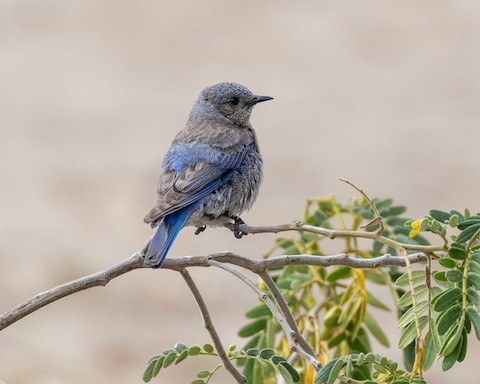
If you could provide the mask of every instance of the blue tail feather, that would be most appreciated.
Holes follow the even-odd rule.
[[[178,234],[185,224],[192,210],[193,209],[189,206],[164,217],[158,224],[156,232],[150,243],[149,247],[145,256],[145,266],[153,268],[159,268],[162,264],[170,248]]]

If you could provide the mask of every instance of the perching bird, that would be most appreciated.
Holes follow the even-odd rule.
[[[251,208],[257,196],[262,178],[262,159],[257,142],[255,133],[249,121],[253,106],[260,102],[271,100],[272,97],[255,95],[242,85],[231,83],[220,83],[204,89],[194,104],[185,128],[176,135],[165,157],[157,187],[157,202],[143,220],[157,228],[145,256],[145,266],[156,268],[160,267],[168,251],[179,232],[185,225],[197,226],[196,234],[200,233],[208,226],[221,226],[229,222],[235,224],[234,234],[239,239],[242,235],[237,226],[243,222],[239,216],[243,211]]]

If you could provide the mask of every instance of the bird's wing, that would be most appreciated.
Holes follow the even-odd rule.
[[[197,151],[195,147],[186,152],[178,146],[169,150],[157,186],[158,199],[155,206],[144,219],[146,223],[156,223],[159,219],[199,200],[215,190],[231,177],[233,171],[242,161],[246,152],[246,148],[240,152],[231,154],[221,153],[211,148],[204,151]]]

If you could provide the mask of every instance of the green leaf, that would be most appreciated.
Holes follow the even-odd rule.
[[[467,313],[475,330],[476,336],[479,341],[480,339],[480,316],[478,312],[472,306],[468,306],[467,309]]]
[[[288,278],[282,278],[277,281],[277,285],[279,289],[284,289],[289,290],[291,289],[292,279]]]
[[[389,342],[387,337],[375,319],[369,312],[366,312],[364,316],[364,322],[368,329],[372,334],[380,343],[381,344],[386,347],[390,347]]]
[[[249,356],[257,356],[259,354],[260,350],[256,348],[248,348],[250,349],[246,350],[246,355]]]
[[[480,224],[480,216],[479,216],[475,215],[477,216],[473,216],[459,223],[458,228],[461,230],[463,230],[473,225]]]
[[[193,381],[192,380],[191,384],[205,384],[205,381],[200,379],[197,379]]]
[[[367,303],[375,307],[389,312],[390,310],[390,308],[383,303],[372,294],[371,292],[367,291]]]
[[[462,281],[463,275],[461,271],[457,269],[451,269],[453,270],[448,270],[445,275],[448,281],[455,283]]]
[[[281,364],[280,364],[275,367],[279,372],[283,378],[286,383],[287,384],[292,384],[294,383],[293,378],[287,368]]]
[[[343,359],[340,359],[336,361],[336,362],[333,366],[330,372],[327,380],[327,384],[334,384],[337,378],[340,373],[341,369],[343,368],[346,363]]]
[[[461,304],[456,304],[448,309],[440,315],[437,321],[437,327],[439,335],[444,335],[451,327],[455,325],[460,317],[462,312],[462,308]]]
[[[252,381],[253,376],[254,362],[255,360],[252,359],[248,359],[245,364],[243,370],[243,374],[246,378],[247,379],[247,383],[251,383]]]
[[[398,343],[398,348],[402,349],[409,345],[417,336],[415,322],[411,322],[408,327],[406,327]],[[419,319],[420,330],[424,328],[428,322],[428,316],[422,316]]]
[[[283,368],[287,370],[289,374],[293,381],[294,382],[299,382],[300,380],[300,376],[294,367],[287,362],[281,362],[276,366],[279,368],[280,372],[285,379],[285,377],[282,373]]]
[[[406,207],[402,206],[393,206],[386,209],[385,209],[380,212],[379,212],[382,217],[385,217],[398,216],[402,214],[406,211]]]
[[[206,343],[208,344],[204,344],[203,348],[205,352],[208,352],[206,353],[210,354],[214,351],[214,347],[210,344]]]
[[[468,272],[467,275],[467,281],[478,290],[480,290],[480,275],[474,272]]]
[[[450,328],[450,330],[445,338],[442,346],[440,352],[440,356],[446,356],[452,353],[457,346],[461,339],[465,322],[465,316],[463,313],[458,324]]]
[[[462,334],[462,341],[459,356],[458,354],[457,361],[460,362],[461,362],[465,359],[467,350],[467,340],[468,342],[467,332],[465,328],[464,327]]]
[[[429,213],[431,217],[440,222],[443,223],[448,220],[449,220],[452,215],[449,213],[439,210],[432,209]]]
[[[268,365],[266,361],[262,359],[257,355],[256,358],[257,362],[263,367],[265,368],[269,366]]]
[[[442,368],[445,371],[453,367],[453,366],[459,357],[460,353],[462,349],[463,340],[463,335],[464,331],[462,326],[456,330],[454,335],[446,340],[447,344],[445,348],[441,352],[440,350],[440,355],[445,357],[443,361]]]
[[[455,215],[452,215],[449,221],[449,225],[453,228],[457,227],[457,226],[459,222],[459,216]]]
[[[263,338],[264,335],[262,334],[257,334],[257,335],[253,337],[246,343],[242,349],[245,351],[251,348],[253,348],[258,347],[260,342]],[[246,362],[246,360],[238,360],[237,363],[237,365],[241,366],[245,364]]]
[[[477,262],[473,260],[471,260],[469,264],[469,271],[479,274],[480,274],[480,264]]]
[[[346,278],[346,277],[350,276],[351,272],[351,268],[347,267],[340,267],[331,273],[326,277],[326,281],[330,282],[334,282],[340,279]]]
[[[204,370],[199,372],[198,371],[197,377],[200,378],[206,378],[210,376],[212,372]]]
[[[245,315],[248,318],[257,318],[265,316],[271,316],[271,314],[270,310],[266,304],[262,303],[247,311]]]
[[[327,382],[330,373],[333,367],[339,359],[333,359],[321,368],[317,373],[315,377],[315,384],[322,384]]]
[[[152,360],[148,365],[143,375],[143,381],[145,382],[149,382],[153,377],[153,372],[156,362],[156,360]]]
[[[460,352],[461,351],[463,342],[462,343],[461,337],[456,346],[452,352],[450,354],[446,355],[442,363],[442,371],[446,371],[453,367],[459,356]]]
[[[163,355],[158,358],[153,371],[153,377],[156,377],[160,371],[163,365],[163,361],[165,357],[164,355]]]
[[[422,366],[424,370],[428,370],[432,366],[436,359],[439,352],[436,347],[434,337],[431,330],[426,335],[425,339],[424,354],[422,364]]]
[[[327,344],[329,348],[332,348],[336,346],[345,339],[347,335],[346,334],[345,332],[340,332],[329,340],[328,340]]]
[[[186,349],[187,350],[183,350],[176,359],[175,362],[175,364],[179,364],[182,361],[187,357],[188,357],[188,350]]]
[[[408,307],[408,306],[412,305],[412,291],[406,291],[400,298],[397,305],[402,308]],[[425,285],[419,285],[419,286],[415,288],[415,297],[417,301],[421,299],[427,294],[428,290],[427,286]]]
[[[231,343],[228,348],[227,352],[229,353],[233,352],[236,348],[237,347],[235,343]]]
[[[467,301],[472,304],[478,309],[476,310],[480,309],[480,296],[475,288],[471,287],[470,286],[467,290]]]
[[[443,257],[439,259],[438,258],[438,263],[442,266],[446,268],[454,268],[457,266],[457,262],[451,258],[449,257]]]
[[[189,348],[188,353],[191,357],[192,356],[200,354],[201,350],[201,349],[198,345],[194,345]]]
[[[281,356],[275,355],[276,356],[272,356],[271,360],[273,364],[277,365],[278,364],[281,362],[287,362],[287,360]]]
[[[379,254],[382,249],[384,246],[384,244],[379,242],[375,240],[373,243],[373,247],[372,248],[373,252]]]
[[[462,231],[458,236],[456,240],[456,242],[461,243],[466,242],[472,238],[475,233],[479,230],[480,230],[480,222],[476,224],[472,225]]]
[[[415,312],[417,316],[420,316],[428,307],[429,303],[426,301],[418,303],[417,303],[416,307],[416,311],[414,311],[414,307],[413,306],[409,309],[402,315],[398,321],[397,327],[402,328],[406,326],[412,322],[415,318]]]
[[[467,256],[467,252],[466,251],[463,247],[452,245],[448,251],[448,255],[453,259],[461,260],[465,260]]]
[[[169,366],[174,362],[178,355],[176,351],[171,351],[173,352],[168,353],[165,358],[162,365],[163,368],[167,368]]]
[[[416,271],[412,271],[412,275],[414,286],[415,286],[421,283],[425,282],[426,278],[425,277],[425,271],[423,270],[414,270]],[[405,273],[398,278],[395,283],[400,286],[407,286],[410,284],[409,281],[408,273]]]
[[[480,263],[480,251],[476,250],[474,253],[473,251],[472,260],[478,262],[476,263]]]
[[[462,291],[459,287],[455,287],[447,290],[435,297],[433,301],[432,300],[433,305],[433,309],[438,312],[442,312],[451,307],[461,300],[462,295]]]
[[[438,271],[434,273],[433,272],[433,277],[436,281],[441,282],[446,282],[447,280],[446,276],[445,271]]]
[[[253,322],[247,324],[241,328],[238,332],[238,336],[243,337],[249,337],[265,329],[267,324],[267,318],[261,318]]]
[[[259,357],[263,359],[270,359],[273,355],[274,357],[275,353],[272,349],[268,348],[263,348],[259,353]]]
[[[184,344],[179,342],[179,343],[176,344],[174,348],[178,353],[180,353],[185,350],[188,350],[188,346],[187,346]]]

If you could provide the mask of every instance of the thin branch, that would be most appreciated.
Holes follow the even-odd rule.
[[[290,350],[297,353],[316,367],[321,368],[322,364],[318,360],[312,348],[301,336],[288,306],[286,312],[282,310],[284,312],[285,316],[281,313],[265,292],[264,292],[255,284],[243,274],[227,265],[214,260],[210,260],[210,264],[225,270],[230,273],[231,273],[246,283],[251,289],[255,291],[268,307],[275,318],[285,333]],[[293,321],[293,328],[288,320],[289,316]],[[284,301],[282,297],[280,293],[281,300]],[[304,343],[299,342],[303,339]],[[274,297],[277,298],[274,293]],[[303,344],[307,346],[305,348]]]
[[[359,187],[355,184],[349,180],[344,178],[339,178],[339,180],[348,184],[358,191],[361,195],[365,198],[372,209],[375,217],[368,223],[361,228],[366,228],[376,224],[380,225],[379,226],[379,227],[374,233],[378,234],[378,235],[384,230],[384,226],[382,217],[381,217],[377,208],[373,202],[367,194]]]
[[[74,293],[94,287],[105,286],[113,279],[135,269],[144,268],[143,251],[134,254],[127,259],[98,272],[70,281],[40,293],[10,310],[0,316],[0,331],[26,316],[51,303]]]
[[[400,266],[405,266],[405,257],[386,255],[377,258],[367,259],[354,258],[344,254],[329,256],[293,255],[276,256],[265,260],[254,260],[227,251],[219,253],[201,256],[188,256],[166,259],[161,269],[180,271],[188,267],[209,267],[211,259],[245,268],[255,273],[259,273],[273,267],[289,265],[313,265],[326,267],[334,265],[342,265],[354,268],[374,268],[393,265]],[[143,268],[143,250],[136,253],[127,259],[98,272],[65,283],[38,294],[0,316],[0,331],[26,316],[47,305],[64,297],[89,288],[106,285],[112,279],[138,268]],[[425,253],[420,252],[407,256],[411,264],[425,261],[427,257]],[[434,252],[437,257],[443,256],[445,252]]]
[[[289,325],[293,331],[292,335],[296,344],[300,345],[300,346],[307,354],[313,358],[308,359],[317,372],[323,365],[319,362],[315,352],[311,345],[304,339],[290,310],[287,303],[283,297],[280,291],[273,280],[270,276],[266,271],[261,271],[259,275],[265,283],[268,288],[277,302]],[[300,351],[296,350],[297,353],[301,354]]]
[[[381,243],[396,249],[400,246],[409,251],[430,252],[442,251],[446,248],[444,244],[438,245],[421,245],[401,243],[380,235],[376,232],[361,231],[353,230],[331,229],[305,224],[299,221],[293,223],[270,226],[252,227],[245,224],[238,225],[238,229],[245,234],[272,233],[277,233],[291,231],[309,232],[324,236],[333,239],[340,237],[366,238],[367,239],[376,240]],[[234,230],[234,224],[226,222],[225,227],[231,230]]]
[[[237,370],[229,358],[222,344],[212,321],[206,305],[196,285],[190,275],[188,271],[185,269],[180,271],[181,274],[192,293],[200,311],[204,322],[205,327],[209,333],[218,354],[225,368],[234,378],[239,384],[245,384],[247,379]]]
[[[405,258],[402,256],[394,256],[387,254],[383,256],[375,258],[367,259],[352,257],[346,254],[342,254],[329,256],[317,256],[301,254],[299,255],[286,255],[276,256],[263,260],[256,260],[247,258],[228,251],[202,256],[188,256],[166,259],[162,267],[163,269],[180,270],[187,267],[208,267],[210,258],[223,263],[227,263],[243,267],[255,273],[259,273],[270,268],[291,265],[309,265],[326,267],[336,265],[341,265],[353,268],[367,269],[385,266],[405,266]],[[411,264],[422,262],[427,260],[426,254],[422,252],[411,254],[407,256]],[[438,257],[444,256],[444,252],[433,252]]]

